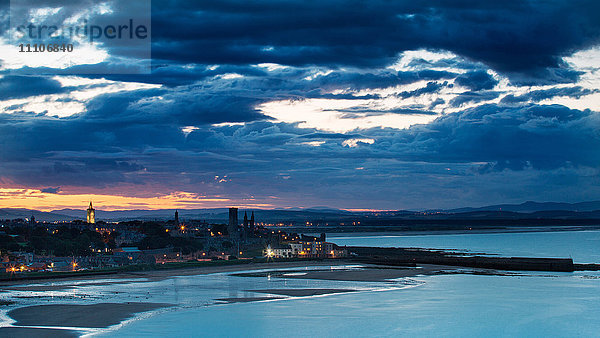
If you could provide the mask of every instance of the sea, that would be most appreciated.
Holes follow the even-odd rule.
[[[132,279],[119,285],[97,283],[86,286],[48,292],[12,291],[14,296],[27,295],[22,304],[122,302],[130,301],[170,303],[176,306],[142,314],[107,329],[87,329],[79,332],[85,336],[111,337],[463,337],[600,337],[600,273],[587,271],[570,273],[516,272],[493,274],[477,274],[466,268],[462,273],[404,278],[381,282],[331,281],[278,277],[265,273],[250,277],[227,273],[176,277],[152,281]],[[328,241],[343,245],[434,248],[506,256],[547,257],[572,257],[576,263],[600,263],[600,231],[557,231],[551,232],[402,235],[386,233],[329,234]],[[298,297],[286,297],[264,301],[228,303],[216,299],[226,299],[265,296],[251,290],[288,289],[353,289],[357,292]],[[310,269],[355,269],[359,266],[325,266],[318,267],[290,268],[289,277]]]

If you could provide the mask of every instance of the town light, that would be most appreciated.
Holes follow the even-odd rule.
[[[266,256],[270,258],[274,256],[274,253],[270,246],[268,246],[266,250]]]

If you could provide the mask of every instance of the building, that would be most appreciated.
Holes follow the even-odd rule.
[[[270,258],[288,258],[297,257],[297,255],[294,255],[292,249],[289,245],[283,245],[271,246],[269,245],[264,251],[264,256]]]
[[[180,222],[179,221],[179,214],[177,210],[175,212],[175,225],[178,226],[179,226]]]
[[[302,235],[298,236],[290,235],[289,237],[285,234],[284,238],[294,238],[291,240],[283,241],[278,241],[279,244],[269,246],[263,251],[264,256],[274,258],[289,258],[293,257],[302,258],[339,258],[347,256],[347,250],[338,246],[334,243],[326,242],[326,238],[325,233],[318,237]]]
[[[346,257],[347,255],[347,250],[343,248],[341,248],[335,244],[333,243],[325,242],[324,255],[329,258],[335,258]]]
[[[92,203],[90,200],[90,204],[88,209],[87,210],[87,223],[91,224],[95,224],[95,210],[92,205]]]
[[[249,219],[248,220],[247,213],[246,211],[244,215],[243,227],[245,234],[250,234],[248,235],[252,236],[254,232],[254,212],[252,210],[251,218]]]
[[[303,246],[301,243],[295,242],[290,242],[289,245],[292,251],[292,255],[297,258],[300,254],[301,251],[302,253]]]
[[[239,237],[238,228],[239,225],[238,220],[238,208],[229,208],[229,218],[228,227],[227,229],[230,237],[235,238]]]

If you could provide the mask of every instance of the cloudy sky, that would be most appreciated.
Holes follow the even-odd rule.
[[[233,205],[264,208],[325,206],[349,209],[425,209],[521,202],[529,200],[574,202],[600,199],[600,4],[597,0],[414,1],[291,0],[287,1],[152,1],[151,74],[128,72],[145,61],[125,45],[76,46],[79,62],[53,60],[55,69],[36,72],[37,63],[24,63],[11,44],[8,1],[0,0],[0,207],[25,207],[43,210],[85,206],[91,198],[100,209],[221,207]],[[128,16],[107,3],[95,2],[101,7],[81,7],[90,16]],[[57,12],[35,12],[42,19]]]

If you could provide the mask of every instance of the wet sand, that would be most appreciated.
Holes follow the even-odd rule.
[[[50,329],[24,328],[20,327],[4,327],[0,329],[0,337],[13,338],[31,337],[54,338],[65,338],[78,337],[78,334],[70,330]]]
[[[336,259],[337,260],[281,262],[258,263],[177,269],[143,271],[137,272],[125,272],[116,274],[100,276],[75,276],[67,278],[38,280],[34,281],[8,281],[0,282],[0,290],[37,291],[57,291],[76,287],[95,286],[125,283],[141,283],[149,281],[158,281],[178,276],[187,276],[268,269],[274,269],[312,267],[323,267],[347,265],[370,267],[368,269],[353,271],[334,270],[328,271],[312,271],[302,270],[307,274],[303,276],[295,276],[287,275],[281,277],[290,278],[305,278],[329,280],[356,281],[386,281],[390,279],[405,277],[412,277],[420,275],[431,275],[440,270],[456,270],[457,267],[424,264],[420,264],[420,269],[378,266]],[[59,282],[59,285],[47,285],[52,282]],[[94,282],[99,279],[103,282]]]
[[[4,281],[0,282],[0,290],[9,290],[18,286],[20,291],[36,291],[50,282],[60,282],[62,285],[55,286],[57,291],[60,288],[68,288],[76,286],[85,286],[85,284],[73,283],[69,285],[68,281],[91,282],[86,285],[102,285],[124,283],[152,281],[158,281],[177,276],[187,276],[217,273],[246,271],[264,269],[275,269],[295,267],[326,266],[349,265],[358,265],[354,262],[341,260],[329,260],[314,261],[275,262],[263,263],[250,263],[246,264],[200,267],[130,272],[124,272],[108,275],[86,276],[72,276],[64,278],[51,278],[40,280],[26,280]],[[94,280],[104,280],[104,282],[94,282]],[[136,281],[131,279],[140,279]]]
[[[56,304],[29,306],[15,309],[8,312],[8,315],[17,322],[13,325],[22,326],[46,326],[69,327],[96,328],[104,328],[118,324],[122,321],[132,317],[137,313],[149,311],[164,307],[172,306],[171,304],[151,303],[102,303],[98,304],[81,305],[77,304]]]
[[[72,283],[68,283],[56,285],[36,285],[14,286],[2,287],[2,292],[9,291],[31,291],[36,292],[59,291],[63,291],[68,289],[72,289],[77,287],[98,286],[103,286],[116,284],[135,283],[147,282],[149,280],[143,279],[136,280],[132,279],[124,279],[120,280],[111,281],[103,282],[91,282],[87,283],[83,282]]]
[[[416,277],[418,276],[443,274],[453,272],[460,272],[457,267],[423,264],[416,268],[403,268],[388,266],[373,266],[365,265],[361,268],[343,269],[300,270],[278,270],[266,272],[252,272],[235,274],[236,276],[245,277],[268,277],[298,279],[311,279],[341,281],[370,282],[388,282],[398,278]]]
[[[242,297],[238,298],[225,298],[215,299],[215,300],[228,303],[242,303],[260,301],[270,300],[285,299],[282,297]]]
[[[411,277],[422,275],[430,275],[444,270],[453,269],[445,266],[425,265],[418,268],[395,268],[391,267],[385,268],[377,268],[373,267],[362,269],[338,270],[307,271],[301,275],[291,275],[285,274],[281,276],[285,278],[308,279],[330,280],[341,281],[376,282],[385,282],[393,279]]]
[[[246,290],[251,292],[273,294],[282,295],[294,297],[302,297],[322,295],[340,293],[354,292],[357,290],[349,289],[266,289],[262,290]]]

